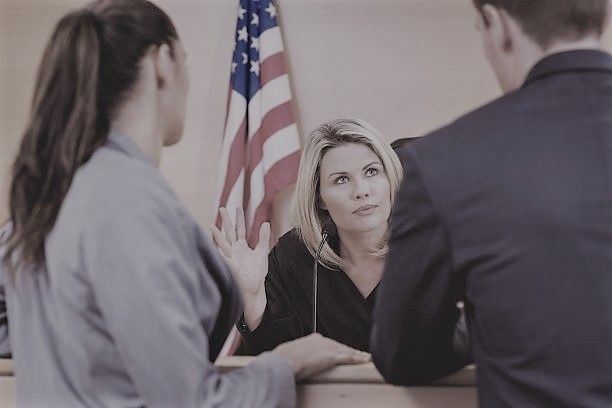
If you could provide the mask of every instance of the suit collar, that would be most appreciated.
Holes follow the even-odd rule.
[[[588,50],[575,50],[558,53],[547,56],[540,60],[530,71],[522,87],[524,87],[535,81],[549,76],[567,72],[604,71],[612,73],[612,56],[601,50],[590,49]]]

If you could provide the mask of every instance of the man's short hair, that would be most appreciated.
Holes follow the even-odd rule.
[[[525,33],[529,36],[545,50],[558,41],[569,41],[581,39],[588,35],[601,35],[605,27],[607,20],[608,0],[472,0],[480,12],[486,3],[507,12],[520,23]]]

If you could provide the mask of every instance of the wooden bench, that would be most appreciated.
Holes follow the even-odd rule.
[[[358,365],[337,367],[304,383],[298,384],[297,389],[298,406],[303,408],[312,407],[354,408],[365,407],[394,407],[419,408],[424,407],[468,408],[477,407],[477,397],[475,385],[475,370],[473,366],[468,367],[429,386],[409,387],[399,387],[386,384],[372,363]],[[0,408],[16,408],[15,385],[11,360],[0,359]],[[221,372],[227,372],[247,365],[254,357],[233,356],[219,359],[216,364]]]

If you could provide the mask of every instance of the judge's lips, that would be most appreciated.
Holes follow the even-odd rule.
[[[372,214],[378,206],[379,205],[366,204],[368,205],[363,205],[353,211],[353,214],[363,216]]]

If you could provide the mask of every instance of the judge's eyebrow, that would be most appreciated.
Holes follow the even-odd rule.
[[[346,172],[335,172],[331,173],[328,177],[328,179],[332,177],[332,176],[339,175],[345,175],[348,173]]]
[[[362,168],[363,171],[374,164],[378,164],[381,165],[380,161],[374,161],[370,163],[369,163]],[[345,175],[349,172],[332,172],[328,177],[328,179],[335,175]]]
[[[383,165],[379,162],[381,161],[376,160],[378,161],[374,161],[366,165],[362,168],[362,170],[366,170],[366,169],[374,164],[376,164]]]

